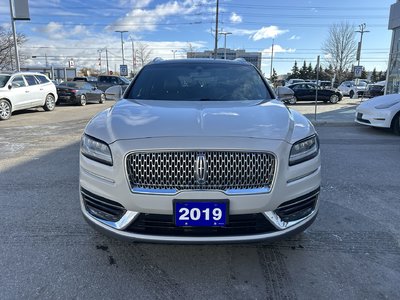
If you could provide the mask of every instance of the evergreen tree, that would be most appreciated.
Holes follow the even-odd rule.
[[[316,71],[315,73],[312,67],[311,62],[310,62],[307,69],[307,79],[316,79]]]
[[[299,78],[303,79],[307,79],[307,69],[306,60],[305,62],[304,60],[303,65],[299,72],[300,74],[299,73]]]
[[[376,82],[378,81],[377,78],[378,80],[378,75],[376,71],[376,68],[374,68],[371,74],[371,80],[372,82]]]
[[[368,75],[365,69],[366,68],[363,68],[360,79],[367,79]]]
[[[299,70],[297,63],[297,61],[295,61],[294,65],[291,70],[291,75],[288,76],[288,79],[297,78],[299,78],[300,75]]]
[[[382,81],[386,80],[386,72],[384,72],[380,71],[378,77],[378,81]]]

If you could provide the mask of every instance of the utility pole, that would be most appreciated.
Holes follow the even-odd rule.
[[[274,39],[272,39],[271,55],[270,64],[271,65],[270,68],[270,79],[272,78],[273,70],[273,62],[274,46]]]
[[[214,55],[214,59],[218,58],[217,57],[218,40],[218,23],[219,7],[219,0],[216,0],[216,16],[215,33],[215,38]]]
[[[119,32],[121,35],[121,42],[122,58],[122,65],[125,65],[124,58],[124,46],[123,37],[123,33],[127,32],[129,31],[116,31],[114,32]]]
[[[102,69],[102,51],[104,51],[104,49],[100,49],[96,51],[99,53],[99,72],[101,75],[102,71],[101,73]]]
[[[109,75],[109,67],[108,54],[108,50],[106,47],[106,63],[107,71],[107,75]]]
[[[11,0],[9,1],[10,5],[10,10],[12,29],[14,42],[15,56],[16,65],[16,69],[19,73],[20,69],[20,65],[19,58],[17,41],[16,30],[14,14],[13,0]]]
[[[134,42],[131,36],[130,37],[132,49],[132,75],[134,75],[135,69],[135,55]]]
[[[177,51],[178,50],[171,50],[173,53],[173,59],[175,59],[175,55]]]
[[[47,53],[45,53],[45,63],[46,69],[48,66],[48,64]]]
[[[224,35],[224,57],[225,61],[227,59],[226,54],[227,54],[226,51],[227,50],[226,45],[226,36],[233,33],[230,32],[222,31],[223,32],[219,32],[219,34]]]
[[[363,23],[359,25],[359,30],[358,30],[354,32],[359,32],[361,34],[360,39],[360,43],[359,41],[358,45],[356,60],[358,61],[357,66],[360,66],[360,62],[361,52],[363,36],[364,33],[371,32],[366,30],[365,31],[366,25],[366,23]]]

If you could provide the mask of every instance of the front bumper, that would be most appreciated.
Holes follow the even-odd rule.
[[[320,155],[308,161],[289,167],[288,160],[291,145],[275,141],[255,141],[255,139],[244,139],[236,138],[235,143],[239,149],[244,149],[239,145],[245,145],[253,150],[267,149],[271,152],[277,154],[277,165],[272,190],[267,193],[256,193],[229,195],[221,191],[210,190],[194,191],[182,191],[173,195],[161,195],[131,192],[126,176],[125,163],[125,155],[135,148],[137,141],[123,141],[110,145],[113,155],[114,165],[109,167],[80,155],[80,198],[83,215],[90,225],[107,234],[118,238],[149,242],[180,243],[226,243],[271,240],[279,238],[302,231],[312,223],[317,215],[319,203],[318,198],[321,179]],[[173,223],[173,203],[174,199],[183,200],[214,200],[229,199],[229,220],[241,222],[243,218],[249,218],[246,224],[252,224],[249,230],[239,230],[227,228],[217,228],[200,232],[192,228],[176,228]],[[223,149],[223,145],[233,144],[221,138],[213,140],[208,138],[197,142],[202,145],[202,149]],[[150,230],[140,225],[144,222],[153,222],[166,224],[164,229]],[[159,148],[151,139],[140,141],[144,149],[155,149]],[[187,146],[187,139],[175,139],[175,149],[181,149]],[[299,207],[293,214],[293,219],[288,212],[294,206]],[[106,207],[104,214],[94,211],[104,206]],[[115,220],[106,213],[119,215]],[[199,145],[191,145],[190,149],[200,149]],[[165,141],[159,140],[157,144],[165,145]],[[95,210],[91,210],[91,203],[94,203]]]
[[[355,121],[356,122],[363,125],[366,125],[374,127],[389,128],[391,127],[392,118],[391,114],[389,110],[381,109],[376,109],[372,108],[370,109],[358,109],[356,110]]]

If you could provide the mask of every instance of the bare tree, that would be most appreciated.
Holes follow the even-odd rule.
[[[345,70],[350,68],[355,61],[357,44],[355,40],[355,34],[354,27],[348,23],[341,23],[332,25],[329,30],[329,35],[327,39],[324,43],[322,47],[323,52],[325,53],[327,62],[332,65],[335,71],[336,77],[339,83],[341,82],[344,77]]]
[[[148,44],[143,44],[145,43],[138,42],[137,45],[137,49],[136,56],[139,61],[140,61],[141,65],[142,66],[143,66],[148,62],[150,61],[150,57],[152,53],[152,50],[150,49]]]
[[[13,36],[11,31],[7,31],[0,27],[0,70],[12,70],[15,68],[16,64],[14,52],[14,43]],[[23,34],[17,34],[17,43],[19,47],[27,40]],[[21,64],[23,64],[23,55],[20,55]]]

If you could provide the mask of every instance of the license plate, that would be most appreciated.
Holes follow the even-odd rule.
[[[213,202],[205,201],[180,201],[175,200],[174,203],[174,218],[176,226],[190,226],[195,227],[199,226],[206,227],[220,227],[226,225],[228,221],[228,200],[221,200]]]

